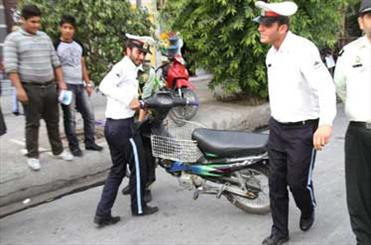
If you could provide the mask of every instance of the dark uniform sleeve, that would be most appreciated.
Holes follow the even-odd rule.
[[[54,41],[53,44],[56,51],[57,51],[58,47],[61,42],[60,39],[58,39]]]
[[[82,50],[82,56],[85,57],[86,57],[87,53],[86,54],[86,50],[84,46],[81,41],[76,39],[75,41],[81,46]]]

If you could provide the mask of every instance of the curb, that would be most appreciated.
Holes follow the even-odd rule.
[[[14,149],[11,145],[1,153],[8,162],[1,163],[5,170],[1,176],[0,183],[1,187],[0,194],[0,218],[7,216],[16,212],[48,202],[64,196],[70,194],[88,189],[103,184],[111,165],[111,161],[108,148],[103,138],[96,143],[104,146],[104,151],[99,153],[91,152],[84,154],[84,158],[76,158],[71,162],[67,162],[56,160],[52,160],[45,156],[41,159],[45,164],[40,172],[33,172],[26,166],[24,157],[19,155],[19,149]],[[196,84],[196,93],[199,87],[199,93],[204,99],[197,114],[193,120],[202,124],[209,128],[225,130],[247,130],[249,131],[266,126],[269,119],[270,112],[268,103],[256,106],[246,106],[243,102],[226,103],[215,101],[207,89],[207,83],[213,75],[205,74],[197,77],[192,77],[190,80]],[[19,138],[23,133],[23,129],[18,128],[18,131],[9,132],[5,137],[0,139],[7,142],[13,138]],[[11,124],[23,123],[23,118],[19,118],[9,117]],[[40,134],[40,139],[45,140],[44,145],[48,145],[45,137]],[[96,111],[96,114],[102,114],[103,111]]]

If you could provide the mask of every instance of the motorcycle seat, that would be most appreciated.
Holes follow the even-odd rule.
[[[192,139],[196,141],[200,150],[206,154],[210,153],[219,157],[239,157],[262,154],[267,150],[268,135],[264,134],[252,133],[240,131],[219,130],[200,128],[193,130]]]

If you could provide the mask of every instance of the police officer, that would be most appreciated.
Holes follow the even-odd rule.
[[[315,160],[316,150],[320,150],[328,143],[332,128],[332,123],[336,113],[336,103],[335,88],[330,74],[321,60],[320,54],[317,48],[312,42],[289,31],[289,17],[297,11],[297,6],[294,2],[268,3],[257,1],[255,6],[262,10],[262,15],[253,20],[259,24],[260,39],[262,43],[272,45],[267,55],[266,60],[271,116],[269,124],[270,132],[268,147],[269,152],[271,173],[269,181],[271,207],[273,223],[270,236],[264,239],[263,245],[281,244],[289,240],[288,219],[289,195],[287,185],[292,193],[297,206],[301,212],[299,226],[301,230],[306,231],[310,229],[314,221],[315,214],[314,210],[316,204],[313,189],[312,174]]]
[[[94,222],[99,226],[114,224],[120,220],[120,217],[115,217],[111,215],[111,209],[114,203],[118,190],[126,171],[126,165],[128,162],[131,172],[130,178],[131,210],[133,216],[146,215],[152,214],[158,211],[158,207],[151,207],[146,204],[143,197],[146,180],[146,167],[143,150],[141,147],[140,137],[134,134],[133,128],[135,111],[140,109],[140,104],[138,98],[138,83],[137,76],[139,67],[142,65],[145,56],[150,50],[149,41],[152,39],[148,37],[143,37],[127,34],[126,52],[124,57],[121,61],[114,65],[112,69],[103,79],[99,87],[100,91],[107,96],[105,135],[110,151],[113,164],[105,184],[101,198],[96,211]]]
[[[339,55],[335,71],[335,81],[339,97],[345,102],[345,112],[350,121],[345,138],[345,165],[346,187],[348,209],[352,228],[356,236],[357,244],[361,245],[366,244],[371,244],[371,0],[364,0],[361,4],[358,21],[360,27],[363,31],[365,35],[350,43],[343,48]]]
[[[142,132],[142,139],[145,155],[146,166],[147,172],[147,179],[145,191],[144,196],[144,201],[148,203],[152,201],[152,197],[151,186],[155,182],[156,178],[155,170],[157,165],[155,159],[152,155],[151,145],[150,138],[150,132]],[[149,60],[146,60],[143,64],[138,72],[139,90],[141,91],[140,96],[141,99],[145,99],[149,97],[155,93],[158,88],[155,84],[155,69],[151,65]],[[148,112],[144,110],[140,110],[136,124],[136,128],[142,122],[143,122],[148,114]],[[122,189],[122,195],[130,195],[130,186],[129,184]]]

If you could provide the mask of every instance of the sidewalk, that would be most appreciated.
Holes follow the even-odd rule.
[[[105,148],[102,152],[84,151],[83,157],[77,158],[70,162],[54,159],[50,154],[50,146],[46,134],[45,124],[41,122],[39,137],[41,170],[37,172],[30,170],[26,163],[26,159],[21,152],[24,147],[24,117],[11,115],[11,96],[1,97],[1,104],[9,132],[0,138],[0,218],[15,212],[44,202],[51,201],[61,196],[102,184],[111,165],[108,147],[103,136],[103,127],[105,104],[105,97],[100,94],[95,94],[92,98],[97,122],[96,127],[97,143]],[[196,92],[200,99],[200,108],[194,120],[211,128],[222,129],[236,129],[251,130],[266,125],[269,117],[269,108],[267,104],[256,106],[247,106],[242,103],[224,103],[216,101],[208,89],[207,85],[211,78],[209,74],[203,74],[191,79],[196,87]],[[78,132],[82,132],[82,119],[78,116]],[[60,134],[64,137],[62,121],[60,121]],[[64,147],[67,147],[67,140],[63,138]],[[81,148],[84,149],[84,145],[80,144]]]

